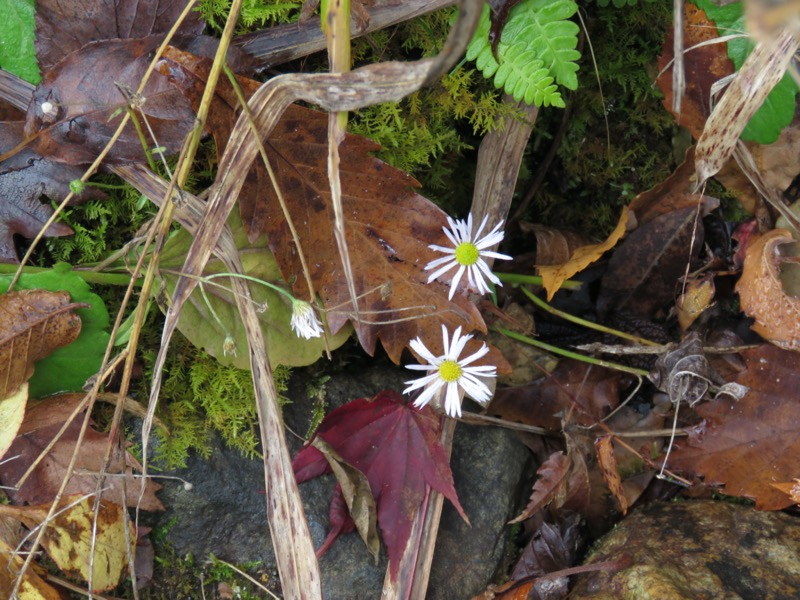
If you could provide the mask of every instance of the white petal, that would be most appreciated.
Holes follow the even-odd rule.
[[[487,257],[496,258],[494,259],[512,260],[513,257],[495,252],[491,251],[480,251],[480,256],[485,258]]]
[[[483,261],[478,261],[477,265],[490,281],[496,285],[502,285],[501,281],[492,273],[487,264]]]
[[[433,365],[439,366],[441,359],[433,355],[419,338],[416,338],[409,343],[409,345],[412,349],[427,362]]]
[[[426,282],[429,283],[435,280],[440,276],[459,264],[453,259],[451,263],[445,266],[431,274]]]
[[[428,404],[434,396],[445,383],[440,377],[439,379],[426,388],[414,402],[413,405],[418,408],[421,408]]]
[[[454,382],[447,383],[445,403],[445,413],[454,418],[461,418],[461,401],[459,395],[458,385]]]
[[[469,340],[471,340],[473,336],[471,335],[465,335],[459,339],[456,338],[458,337],[454,334],[453,342],[451,346],[451,350],[447,357],[448,358],[457,362],[461,365],[462,364],[459,358],[460,355]],[[461,327],[460,326],[455,334],[460,334]]]
[[[411,364],[409,365],[405,365],[405,368],[413,370],[419,370],[438,371],[439,366],[435,365],[429,365]]]
[[[489,353],[490,350],[486,344],[484,343],[482,347],[477,351],[468,357],[459,360],[459,364],[462,368]]]
[[[436,382],[436,380],[442,380],[439,376],[438,372],[413,380],[411,380],[404,382],[408,387],[402,392],[405,394],[420,388],[427,386]]]
[[[483,253],[487,251],[486,249],[498,244],[503,241],[503,233],[498,233],[491,237],[486,237],[481,240],[479,240],[475,243],[475,247],[479,250],[483,257]]]
[[[454,257],[455,256],[445,256],[433,260],[428,263],[424,268],[424,270],[430,270],[449,262],[453,264],[453,265],[458,264]]]
[[[470,266],[471,272],[475,281],[475,287],[482,295],[491,291],[484,279],[480,269],[478,267],[482,265],[485,267],[485,263],[480,259],[476,264]]]
[[[485,226],[488,221],[488,215],[489,214],[485,215],[473,239],[477,239],[476,240],[480,239],[481,232],[482,232]]]
[[[453,277],[449,294],[448,299],[451,301],[454,295],[465,269],[464,265],[460,265],[458,270]]]
[[[455,254],[455,249],[432,244],[427,247],[430,249],[446,253],[453,255]]]
[[[477,366],[468,366],[462,367],[462,372],[482,377],[496,377],[496,367],[491,365],[481,365]]]
[[[483,383],[473,377],[466,376],[462,376],[459,380],[459,383],[462,387],[467,395],[478,402],[485,403],[491,397],[491,393],[488,387]]]
[[[446,359],[449,353],[449,338],[447,329],[445,325],[441,324],[442,335],[443,343],[443,347],[444,351],[443,356]],[[456,337],[461,327],[458,328],[453,336]]]

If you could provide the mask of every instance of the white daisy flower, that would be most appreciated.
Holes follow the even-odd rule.
[[[301,300],[293,299],[292,304],[291,328],[294,330],[297,336],[307,339],[314,337],[320,337],[323,331],[321,323],[317,317],[312,306],[307,302]]]
[[[480,238],[488,219],[487,214],[473,237],[473,220],[471,212],[466,221],[457,220],[447,217],[450,229],[444,228],[444,232],[453,244],[452,248],[430,244],[429,248],[449,255],[432,261],[423,269],[427,270],[438,269],[428,277],[428,284],[458,265],[458,269],[452,279],[449,295],[451,300],[462,276],[466,270],[470,286],[483,294],[491,291],[485,281],[484,276],[496,285],[502,285],[500,281],[491,271],[484,259],[488,257],[509,260],[513,257],[486,250],[502,241],[504,233],[501,229],[503,221],[499,223],[484,237]]]
[[[466,394],[481,404],[487,403],[491,397],[491,392],[486,384],[478,378],[496,378],[496,366],[467,366],[490,352],[485,342],[478,351],[463,359],[458,358],[472,335],[461,336],[461,326],[455,330],[452,341],[448,340],[447,328],[442,324],[444,355],[436,357],[430,352],[418,337],[410,342],[411,348],[426,361],[429,365],[407,365],[407,369],[429,371],[427,375],[404,383],[411,384],[402,392],[405,394],[421,388],[425,388],[414,402],[414,406],[420,408],[429,403],[436,395],[442,387],[446,386],[444,407],[446,414],[452,417],[461,417],[461,403],[459,395],[459,388],[463,389]]]

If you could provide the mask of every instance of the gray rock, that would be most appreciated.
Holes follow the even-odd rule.
[[[445,503],[432,569],[428,599],[463,598],[483,591],[500,565],[508,532],[507,522],[518,506],[520,482],[529,460],[529,453],[510,431],[458,425],[455,436],[452,463],[457,493],[473,527],[468,527],[449,503]],[[235,563],[261,560],[267,571],[275,571],[275,562],[267,528],[262,465],[260,461],[249,461],[217,440],[210,459],[206,462],[193,456],[187,469],[173,473],[190,481],[195,487],[187,493],[180,484],[168,483],[160,495],[169,509],[160,521],[177,518],[166,536],[180,556],[191,552],[198,561],[210,554]],[[378,599],[383,585],[387,561],[384,547],[376,566],[357,533],[340,536],[320,562],[325,599]],[[325,386],[329,410],[358,397],[370,397],[384,389],[400,389],[409,372],[391,367],[376,367],[334,376]],[[329,505],[335,481],[333,476],[325,476],[300,485],[300,489],[314,545],[319,546],[327,535]],[[294,376],[288,395],[293,401],[283,410],[287,426],[301,434],[307,431],[313,406],[301,377]],[[293,456],[299,449],[301,442],[288,433],[287,438]]]

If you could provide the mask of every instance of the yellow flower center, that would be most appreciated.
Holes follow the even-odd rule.
[[[456,361],[446,360],[439,365],[439,374],[442,379],[447,382],[450,383],[458,381],[462,374],[462,368]]]
[[[462,242],[455,248],[455,260],[461,265],[470,266],[476,263],[480,257],[478,248],[472,242]]]

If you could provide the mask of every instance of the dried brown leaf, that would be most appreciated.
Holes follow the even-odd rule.
[[[734,380],[751,389],[739,402],[723,395],[717,400],[698,405],[695,410],[705,420],[703,424],[693,429],[688,441],[676,440],[677,449],[672,452],[668,467],[675,471],[702,477],[706,485],[720,486],[725,494],[754,499],[759,510],[780,510],[793,504],[789,496],[772,485],[777,482],[790,480],[799,476],[797,457],[800,452],[800,402],[796,394],[800,385],[800,355],[786,351],[766,344],[742,353],[748,368]]]
[[[781,247],[796,243],[788,230],[776,229],[750,242],[745,251],[745,259],[742,274],[736,286],[736,290],[740,297],[741,308],[748,315],[755,319],[752,329],[771,342],[785,349],[797,349],[800,345],[800,298],[787,294],[781,279]]]
[[[560,496],[566,496],[566,479],[572,461],[561,451],[552,453],[537,471],[538,478],[535,484],[528,504],[520,514],[509,522],[509,524],[518,523],[531,517],[542,508],[549,504]]]
[[[0,296],[0,383],[0,398],[6,398],[33,374],[35,362],[47,356],[57,348],[68,345],[78,337],[81,327],[81,319],[72,311],[85,305],[72,304],[69,292],[52,292],[41,290],[24,290],[16,292],[11,292]]]

